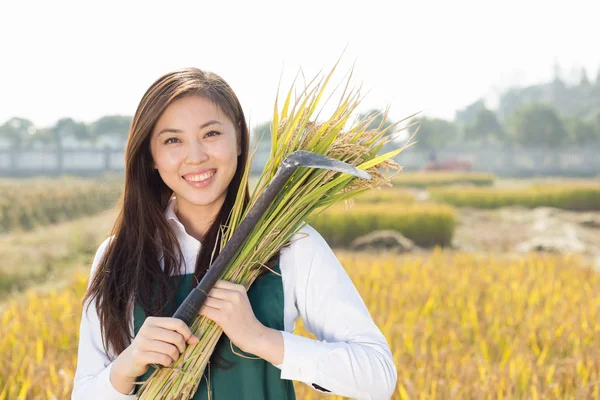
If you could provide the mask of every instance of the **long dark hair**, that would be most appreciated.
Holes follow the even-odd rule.
[[[164,110],[174,101],[185,96],[198,95],[209,100],[228,116],[241,136],[241,152],[234,177],[229,185],[225,201],[219,213],[201,242],[201,247],[196,262],[194,275],[199,282],[208,269],[213,250],[217,244],[214,257],[221,251],[217,238],[221,224],[226,224],[235,200],[248,160],[249,133],[245,117],[238,98],[228,84],[217,74],[194,68],[186,68],[167,73],[154,82],[143,96],[135,113],[130,130],[125,153],[125,182],[120,211],[111,233],[112,238],[96,270],[83,301],[94,300],[101,326],[103,343],[108,355],[110,347],[117,356],[129,345],[130,339],[131,308],[134,300],[140,304],[147,316],[171,316],[172,309],[165,307],[175,297],[175,288],[171,286],[167,277],[181,273],[183,255],[177,239],[164,215],[164,211],[173,193],[153,167],[153,160],[150,149],[150,138],[155,125]],[[249,189],[244,187],[244,206],[249,204]],[[160,267],[159,258],[161,249],[164,262],[164,271]]]

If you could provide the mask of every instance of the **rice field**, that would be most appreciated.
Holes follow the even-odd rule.
[[[518,257],[447,253],[438,249],[427,256],[368,256],[358,253],[340,252],[338,256],[356,285],[375,321],[384,333],[392,349],[399,376],[394,399],[456,399],[475,398],[582,399],[600,398],[600,277],[580,259],[566,256],[529,255]],[[75,275],[72,284],[41,294],[32,290],[24,299],[11,301],[0,318],[0,352],[4,355],[0,366],[0,399],[69,399],[76,362],[81,301],[87,282],[87,275],[84,271]],[[321,395],[301,383],[296,383],[297,399],[328,399],[341,397]],[[311,337],[299,323],[298,333]]]
[[[56,280],[71,279],[72,268],[76,265],[87,265],[93,257],[99,245],[109,234],[112,222],[116,217],[116,210],[108,210],[98,214],[80,218],[60,224],[48,225],[31,232],[13,232],[0,237],[0,303],[0,307],[3,300],[15,293],[22,292],[25,288],[46,284],[52,285]]]
[[[6,180],[0,180],[0,233],[15,231],[30,231],[37,227],[70,220],[100,212],[115,205],[121,193],[122,183],[115,181],[105,181],[67,177],[65,178]]]
[[[459,187],[437,188],[429,190],[432,200],[448,203],[460,207],[468,206],[487,209],[518,205],[528,207],[552,207],[571,210],[581,211],[600,210],[600,183],[566,183],[562,184],[538,184],[523,188],[469,188]]]
[[[393,185],[397,187],[407,187],[424,188],[460,184],[466,184],[478,186],[489,186],[495,184],[496,178],[494,174],[477,172],[455,172],[433,171],[425,172],[405,172],[395,175],[392,181]]]
[[[517,204],[533,207],[544,205],[581,210],[600,205],[599,186],[595,183],[531,184],[517,188],[463,186],[432,187],[423,182],[432,202],[419,200],[413,187],[372,190],[355,199],[350,208],[338,203],[309,221],[330,243],[354,282],[376,322],[388,339],[399,374],[393,399],[600,399],[600,277],[583,258],[568,255],[456,253],[440,247],[451,243],[458,216],[455,207],[466,206],[488,208]],[[0,182],[0,222],[9,215],[12,224],[0,241],[0,355],[0,399],[69,399],[76,365],[81,301],[87,283],[90,261],[97,246],[107,235],[114,212],[97,213],[112,206],[119,196],[120,184],[49,180],[29,189],[11,181]],[[355,237],[381,229],[395,229],[422,247],[436,246],[433,250],[400,256],[392,253],[359,253],[343,250]],[[298,399],[342,399],[338,396],[322,395],[301,383],[295,383]],[[311,337],[299,319],[296,333]],[[20,209],[2,209],[8,204],[20,204]],[[61,214],[59,205],[71,212]]]
[[[347,246],[356,238],[374,231],[391,229],[399,232],[420,246],[427,247],[432,247],[436,245],[445,246],[450,244],[456,224],[456,212],[450,205],[429,203],[423,204],[416,204],[397,202],[390,202],[369,204],[357,202],[347,209],[344,204],[336,204],[314,217],[309,223],[318,230],[331,246]]]
[[[381,203],[396,204],[400,203],[403,204],[408,204],[415,203],[417,200],[414,192],[403,188],[384,188],[386,189],[374,190],[369,190],[353,199],[355,203],[377,204]]]

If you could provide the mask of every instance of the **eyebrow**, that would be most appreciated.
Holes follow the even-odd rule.
[[[169,128],[165,128],[160,131],[156,136],[159,136],[164,133],[182,133],[182,131],[178,129]],[[200,130],[214,124],[220,124],[222,123],[216,120],[212,120],[202,124],[199,128]]]

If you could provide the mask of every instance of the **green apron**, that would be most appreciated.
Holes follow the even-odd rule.
[[[225,370],[213,365],[206,369],[196,392],[192,399],[197,400],[209,400],[208,392],[207,379],[210,379],[211,400],[261,400],[268,399],[279,400],[284,399],[295,400],[295,392],[292,380],[281,380],[280,375],[281,371],[270,363],[262,359],[250,359],[241,357],[231,352],[230,339],[223,333],[215,349],[226,360],[226,364],[235,363],[230,369]],[[284,330],[284,298],[282,280],[280,276],[270,272],[266,272],[253,283],[247,293],[255,316],[263,325],[278,330]],[[173,309],[177,308],[196,284],[193,273],[169,277],[178,289],[175,299],[176,305]],[[136,302],[134,309],[134,336],[138,333],[146,317],[143,308]],[[155,369],[151,366],[146,373],[137,379],[144,382]],[[257,356],[244,352],[234,345],[235,352],[251,357]],[[272,269],[280,274],[279,262]]]

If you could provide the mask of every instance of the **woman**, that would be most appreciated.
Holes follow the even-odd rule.
[[[126,149],[126,168],[123,204],[110,237],[101,244],[92,263],[90,283],[84,301],[73,399],[132,399],[139,385],[133,384],[149,377],[154,363],[169,367],[187,346],[198,342],[186,325],[170,316],[208,268],[220,225],[227,222],[248,160],[249,132],[240,103],[228,84],[216,74],[190,68],[168,73],[157,80],[145,93],[134,116]],[[362,399],[389,399],[395,387],[397,374],[386,339],[373,321],[354,285],[325,241],[310,225],[306,225],[279,254],[271,265],[276,274],[266,270],[247,291],[242,286],[220,280],[214,287],[200,313],[218,324],[224,331],[194,399],[215,399],[270,399],[295,398],[292,380],[302,381],[318,391]],[[299,316],[318,341],[293,334],[294,322]],[[244,190],[246,204],[250,200],[247,186]]]

